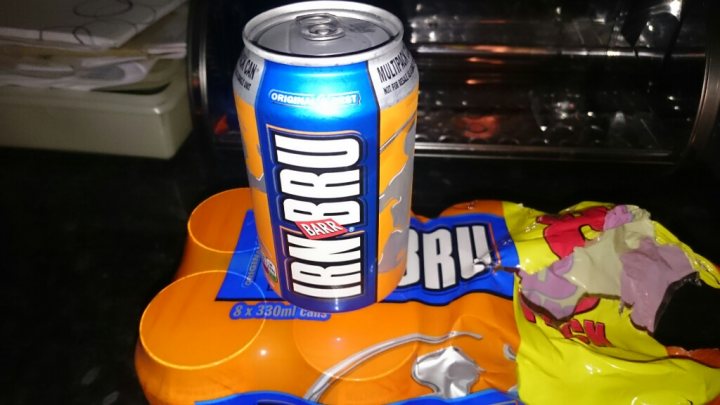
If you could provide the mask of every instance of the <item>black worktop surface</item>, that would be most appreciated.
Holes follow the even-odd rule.
[[[217,191],[246,184],[239,153],[217,153],[206,146],[201,137],[193,135],[172,161],[71,153],[10,149],[0,149],[0,300],[3,317],[0,336],[2,363],[0,404],[141,404],[145,402],[134,372],[132,360],[139,319],[146,304],[170,280],[180,260],[185,237],[187,219],[194,206]],[[422,215],[433,215],[452,203],[475,198],[506,199],[544,210],[554,211],[584,200],[639,204],[696,251],[719,263],[720,257],[720,190],[718,181],[701,167],[692,165],[676,170],[660,167],[618,167],[595,164],[573,165],[549,162],[417,160],[413,209]]]

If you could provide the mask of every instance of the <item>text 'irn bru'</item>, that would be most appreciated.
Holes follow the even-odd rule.
[[[283,221],[296,223],[303,235],[298,235],[292,232],[281,232],[283,246],[287,246],[291,286],[295,292],[311,297],[339,299],[361,295],[363,286],[362,237],[360,233],[340,238],[331,237],[347,233],[343,225],[358,224],[362,218],[360,165],[358,165],[360,153],[360,141],[354,135],[331,139],[294,138],[278,133],[273,133],[277,153],[279,192],[287,197],[282,200],[281,216]],[[335,214],[333,218],[316,220],[328,214]],[[312,201],[317,199],[329,201],[318,204]]]
[[[236,67],[233,83],[265,274],[272,288],[285,299],[301,307],[324,312],[349,311],[370,305],[384,298],[396,287],[404,273],[407,255],[418,82],[417,68],[402,41],[402,23],[390,13],[369,5],[346,2],[306,2],[292,4],[265,12],[249,21],[243,32],[245,47]]]

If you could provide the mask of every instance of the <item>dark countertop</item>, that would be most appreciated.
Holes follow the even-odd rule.
[[[6,372],[2,373],[2,386],[11,388],[0,391],[0,404],[145,404],[134,373],[133,354],[139,320],[144,308],[154,295],[168,283],[179,262],[184,243],[186,221],[193,207],[211,192],[204,181],[206,168],[189,143],[172,161],[40,151],[0,149],[0,264],[4,277],[1,287],[3,315],[2,350]]]
[[[181,258],[188,215],[199,202],[216,192],[246,183],[239,154],[212,155],[198,136],[193,136],[171,161],[0,148],[0,268],[2,272],[2,358],[6,372],[1,376],[0,404],[74,403],[81,404],[145,404],[133,367],[133,354],[139,320],[145,306],[170,280]],[[541,163],[417,160],[413,209],[420,214],[433,215],[450,204],[473,198],[509,199],[543,210],[557,210],[586,199],[640,205],[697,252],[720,263],[720,191],[718,181],[699,166],[670,172],[666,169],[615,167],[611,170],[592,164],[582,166]]]

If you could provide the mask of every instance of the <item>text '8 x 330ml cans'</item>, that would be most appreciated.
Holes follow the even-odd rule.
[[[390,13],[368,5],[346,2],[304,2],[273,9],[250,20],[243,31],[245,47],[236,67],[233,84],[265,273],[272,288],[285,299],[301,307],[324,312],[349,311],[370,305],[389,295],[403,275],[406,262],[418,89],[418,74],[414,61],[402,41],[402,23]]]

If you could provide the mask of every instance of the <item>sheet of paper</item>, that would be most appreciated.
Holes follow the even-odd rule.
[[[107,49],[121,46],[140,32],[183,4],[186,0],[8,0],[4,0],[0,17],[0,39],[17,43],[51,46],[69,49]]]
[[[120,47],[103,50],[92,50],[66,49],[51,47],[25,46],[6,42],[0,44],[0,86],[13,85],[28,87],[45,87],[87,90],[131,84],[143,80],[156,61],[163,59],[183,59],[186,54],[187,5],[184,4]]]

